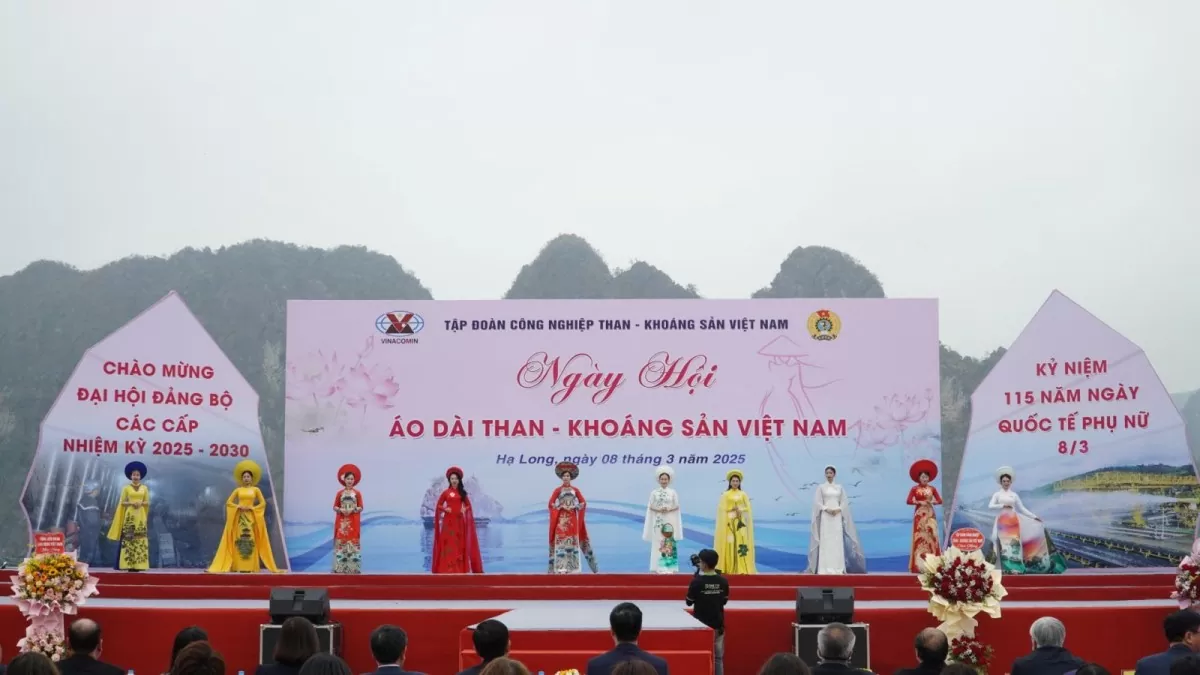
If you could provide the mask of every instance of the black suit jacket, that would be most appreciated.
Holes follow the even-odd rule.
[[[407,671],[397,665],[385,665],[383,666],[377,666],[377,670],[372,673],[364,674],[365,675],[423,675],[425,674],[413,671]]]
[[[1086,664],[1083,660],[1076,657],[1063,647],[1053,647],[1048,646],[1037,648],[1025,656],[1018,658],[1014,661],[1009,675],[1063,675],[1070,671],[1076,670]]]
[[[490,660],[477,665],[469,667],[457,674],[459,675],[480,675],[484,667],[486,667],[490,662]],[[1,671],[0,675],[4,675]]]
[[[848,664],[837,662],[822,662],[815,665],[810,668],[812,675],[871,675],[870,671],[850,666]]]
[[[614,649],[588,660],[586,675],[611,675],[611,671],[620,663],[635,660],[641,660],[651,665],[658,675],[668,675],[668,666],[665,660],[642,650],[634,643],[620,643]]]
[[[1181,644],[1171,645],[1168,650],[1142,658],[1136,663],[1135,675],[1169,675],[1171,665],[1175,660],[1193,653],[1189,648]]]
[[[73,655],[57,663],[59,675],[125,675],[125,669],[95,659],[88,655]]]
[[[920,663],[916,668],[906,669],[901,669],[896,671],[895,675],[939,675],[945,666],[945,662],[932,664]]]

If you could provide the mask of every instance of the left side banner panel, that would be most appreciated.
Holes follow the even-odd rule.
[[[77,551],[81,560],[102,568],[114,567],[120,553],[121,537],[109,538],[124,487],[130,483],[125,468],[134,461],[146,467],[144,482],[150,500],[145,524],[150,568],[206,569],[215,554],[226,524],[226,503],[235,489],[234,466],[248,459],[257,463],[264,473],[258,486],[266,500],[265,517],[269,539],[279,567],[288,566],[277,503],[258,420],[258,396],[176,293],[171,293],[121,328],[87,350],[42,423],[38,447],[20,499],[31,532],[64,532],[68,549]]]

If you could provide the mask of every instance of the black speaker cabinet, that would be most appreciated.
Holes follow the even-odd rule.
[[[821,625],[835,622],[849,624],[853,620],[854,602],[854,588],[797,588],[796,623],[804,625]]]
[[[270,595],[269,606],[269,612],[272,624],[282,624],[286,619],[294,617],[304,617],[314,624],[323,624],[328,623],[330,614],[330,599],[326,589],[280,588],[273,588]]]
[[[807,625],[793,624],[794,640],[794,653],[812,667],[821,661],[817,655],[818,635],[824,625]],[[860,623],[848,624],[855,637],[855,644],[853,649],[849,666],[870,671],[869,625]]]
[[[315,625],[318,637],[319,650],[323,653],[328,653],[341,656],[342,652],[342,625],[335,623]],[[271,665],[275,663],[274,656],[275,647],[278,642],[281,631],[281,624],[260,624],[260,665]]]

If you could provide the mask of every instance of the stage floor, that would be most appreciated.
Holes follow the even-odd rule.
[[[356,673],[372,670],[366,636],[379,623],[401,625],[410,634],[409,668],[435,675],[457,672],[466,628],[485,619],[506,616],[514,622],[514,650],[535,662],[537,655],[561,652],[564,635],[594,654],[610,644],[602,619],[617,601],[635,601],[650,620],[683,621],[683,600],[690,575],[360,575],[269,574],[215,575],[182,572],[100,573],[99,594],[81,609],[81,615],[99,621],[104,628],[106,659],[139,672],[164,672],[174,632],[193,624],[203,626],[226,657],[230,671],[252,671],[257,661],[258,627],[268,621],[267,600],[271,586],[329,588],[333,620],[344,624],[344,654]],[[999,620],[981,617],[980,638],[996,647],[998,664],[992,672],[1005,672],[1012,659],[1029,651],[1028,625],[1043,615],[1060,617],[1068,627],[1067,646],[1086,659],[1098,661],[1114,672],[1132,668],[1137,658],[1162,648],[1161,618],[1178,606],[1168,599],[1174,575],[1160,571],[1155,574],[1072,574],[1053,577],[1006,577],[1003,582],[1010,591]],[[730,675],[752,675],[773,652],[790,650],[797,586],[852,586],[856,588],[855,620],[871,624],[870,654],[873,670],[884,673],[911,666],[913,636],[921,627],[937,625],[912,574],[846,576],[764,575],[731,578],[731,601],[727,608],[726,671]],[[12,645],[24,634],[24,622],[11,598],[0,598],[0,643]],[[706,629],[693,627],[687,631],[709,641]]]

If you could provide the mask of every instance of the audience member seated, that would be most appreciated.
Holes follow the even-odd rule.
[[[612,675],[657,675],[654,667],[644,661],[635,660],[620,663],[615,666],[612,671]]]
[[[298,675],[301,668],[309,659],[320,651],[319,642],[315,626],[308,619],[301,617],[292,617],[285,620],[281,626],[279,637],[273,652],[274,664],[258,665],[254,675]]]
[[[758,675],[812,675],[808,666],[802,659],[795,655],[790,653],[777,653],[767,660],[759,671]]]
[[[225,675],[226,665],[221,655],[215,651],[210,643],[206,641],[196,641],[182,648],[173,663],[171,671],[173,675]]]
[[[78,619],[71,624],[68,630],[67,645],[73,654],[57,663],[60,675],[125,675],[124,669],[99,660],[102,652],[102,641],[101,628],[95,621],[88,619]]]
[[[473,632],[472,639],[475,651],[482,661],[480,665],[472,666],[462,671],[457,675],[481,675],[484,668],[496,659],[507,655],[511,647],[511,642],[508,629],[502,622],[492,619],[488,619],[477,624]]]
[[[332,654],[324,653],[317,653],[306,661],[299,671],[299,675],[354,675],[344,660]]]
[[[172,668],[181,650],[185,647],[193,643],[208,640],[208,636],[204,630],[196,626],[189,626],[179,631],[174,639],[169,666],[169,668],[162,675],[172,675]]]
[[[381,625],[374,630],[370,637],[370,648],[377,665],[374,675],[423,675],[419,673],[404,670],[403,665],[408,644],[407,634],[401,628],[391,625]]]
[[[979,671],[975,667],[961,663],[949,663],[942,671],[941,675],[979,675]]]
[[[532,675],[523,663],[507,657],[501,657],[493,660],[482,670],[480,675]]]
[[[610,615],[610,630],[616,644],[615,648],[588,661],[585,675],[612,675],[614,667],[620,663],[633,660],[644,661],[652,666],[658,675],[668,675],[668,667],[665,660],[639,648],[637,643],[642,627],[643,616],[641,610],[634,603],[624,602],[615,606]]]
[[[817,650],[818,662],[811,670],[812,675],[867,675],[869,671],[853,667],[850,664],[855,645],[855,635],[849,627],[841,623],[830,623],[820,630],[817,637]]]
[[[949,648],[949,642],[944,632],[936,628],[926,628],[918,633],[915,639],[914,644],[918,667],[898,670],[896,675],[939,675],[945,666]]]
[[[1031,624],[1030,633],[1033,649],[1030,654],[1017,658],[1012,665],[1009,675],[1061,675],[1078,669],[1086,663],[1072,654],[1065,648],[1066,629],[1062,622],[1052,617],[1041,617]]]
[[[1200,651],[1200,614],[1190,608],[1170,613],[1163,621],[1164,633],[1169,646],[1166,651],[1144,657],[1137,662],[1134,675],[1169,675],[1171,666],[1176,660]]]
[[[24,652],[14,658],[8,666],[6,672],[18,675],[58,675],[58,671],[53,661],[45,655],[39,652]]]
[[[1170,675],[1200,675],[1200,655],[1194,654],[1190,654],[1174,660],[1170,667]]]
[[[1076,671],[1075,670],[1075,675],[1110,675],[1109,671],[1101,665],[1093,663],[1088,663],[1083,666]]]

